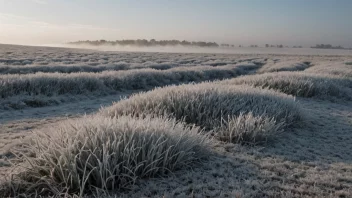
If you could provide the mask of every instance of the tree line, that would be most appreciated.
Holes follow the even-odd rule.
[[[188,46],[209,47],[220,47],[218,46],[220,45],[215,42],[194,41],[189,42],[191,41],[182,40],[184,41],[174,40],[158,40],[160,41],[153,39],[149,40],[143,39],[139,39],[135,40],[123,40],[109,41],[103,40],[89,41],[91,40],[81,41],[71,42],[68,44],[87,44],[96,46],[103,45],[110,45],[115,46],[113,45],[130,46],[138,46],[142,47],[144,46],[148,47],[153,46],[175,46],[179,45],[184,46]]]
[[[312,46],[311,48],[326,49],[346,49],[344,47],[340,46],[333,46],[330,44],[317,44],[316,46]]]
[[[113,46],[117,45],[124,46],[136,46],[140,47],[163,46],[186,46],[207,47],[214,47],[233,48],[236,46],[232,44],[227,44],[225,43],[219,44],[215,42],[195,41],[190,41],[182,40],[184,41],[174,40],[158,40],[152,39],[148,40],[144,39],[135,39],[137,40],[130,39],[127,40],[117,40],[113,41],[101,40],[90,41],[90,40],[70,42],[67,44],[71,44],[78,45],[83,44],[96,46],[105,45],[109,45]],[[350,48],[345,48],[341,46],[333,46],[329,44],[317,44],[316,46],[312,46],[311,48],[326,49],[352,49]],[[289,48],[289,46],[285,46],[281,44],[277,45],[265,44],[264,47],[269,48]],[[260,47],[257,45],[250,45],[247,47],[255,48]],[[304,48],[301,46],[294,46],[291,48]],[[246,46],[240,45],[237,47],[244,47]]]

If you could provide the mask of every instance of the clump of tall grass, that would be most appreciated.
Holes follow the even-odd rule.
[[[235,66],[228,67],[224,66],[219,68],[207,66],[196,66],[198,67],[182,68],[177,68],[166,70],[143,69],[122,71],[105,71],[101,73],[73,73],[69,74],[53,73],[41,73],[22,75],[0,75],[0,97],[4,98],[16,95],[38,95],[51,96],[69,94],[104,93],[109,93],[121,90],[125,90],[148,89],[159,86],[192,82],[197,82],[235,77],[244,73],[244,70]]]
[[[209,153],[207,146],[209,142],[197,127],[188,127],[174,119],[169,119],[158,117],[150,117],[138,118],[127,116],[121,116],[115,119],[98,116],[94,116],[63,123],[47,131],[36,132],[31,143],[27,145],[28,152],[25,156],[25,161],[22,165],[24,170],[14,176],[14,181],[20,184],[14,192],[10,190],[1,192],[7,196],[23,194],[30,194],[55,196],[65,192],[71,194],[83,195],[97,190],[107,191],[124,189],[130,187],[137,179],[159,176],[179,169],[188,167],[195,162],[204,159]]]
[[[221,125],[216,128],[217,136],[219,140],[236,143],[249,143],[266,142],[268,138],[272,137],[284,131],[286,124],[284,120],[278,121],[274,118],[267,115],[255,116],[251,112],[246,114],[241,113],[237,116],[230,116],[226,119],[222,119]]]
[[[241,77],[222,82],[223,84],[242,85],[242,84],[263,88],[272,89],[291,95],[302,97],[316,97],[322,99],[328,99],[337,98],[348,99],[348,100],[352,99],[351,91],[352,85],[351,79],[341,78],[332,75],[314,74],[310,73],[294,72],[280,72],[278,73],[268,73],[264,74]]]
[[[174,86],[162,88],[158,88],[149,92],[137,94],[128,99],[117,102],[113,106],[100,110],[102,115],[113,117],[124,115],[142,116],[147,115],[170,115],[179,120],[183,120],[187,123],[194,124],[214,133],[220,139],[232,142],[259,141],[266,138],[258,138],[260,133],[264,136],[277,133],[286,127],[292,125],[301,119],[300,110],[292,97],[274,91],[257,89],[245,86],[230,86],[212,83],[201,83],[201,84]],[[243,132],[242,129],[249,129]]]
[[[310,66],[310,62],[306,62],[288,61],[281,61],[276,63],[274,62],[270,63],[270,62],[268,63],[258,70],[258,73],[274,72],[285,71],[301,71],[306,69]]]

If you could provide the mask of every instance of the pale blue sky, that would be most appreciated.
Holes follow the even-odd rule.
[[[78,40],[87,40],[106,39],[110,40],[123,39],[152,38],[159,39],[200,40],[222,42],[234,44],[257,44],[261,45],[266,43],[275,44],[310,46],[319,43],[327,43],[352,47],[352,0],[167,0],[143,0],[138,1],[132,0],[0,0],[0,43],[31,44],[52,44]]]

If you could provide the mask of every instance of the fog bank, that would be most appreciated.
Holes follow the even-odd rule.
[[[56,44],[49,44],[47,45],[40,45],[43,46],[59,47],[72,48],[89,49],[101,51],[112,51],[135,52],[155,52],[178,53],[211,53],[234,54],[278,54],[301,55],[352,55],[352,50],[330,49],[324,49],[302,48],[270,48],[260,47],[256,48],[250,47],[236,47],[232,48],[222,47],[194,47],[196,46],[187,47],[179,45],[180,46],[155,46],[147,47],[125,46],[121,46],[117,45],[113,46],[109,45],[102,45],[98,46],[88,45]]]

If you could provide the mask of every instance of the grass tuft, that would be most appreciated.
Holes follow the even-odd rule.
[[[207,144],[206,136],[200,134],[198,127],[187,127],[173,119],[155,118],[148,117],[142,118],[137,118],[126,116],[122,116],[116,119],[95,116],[63,123],[50,131],[39,131],[32,139],[32,143],[27,145],[29,154],[25,154],[25,163],[21,165],[25,169],[15,176],[13,181],[21,184],[15,192],[8,190],[3,192],[7,196],[26,194],[49,196],[55,196],[65,192],[71,194],[82,195],[93,192],[99,189],[104,191],[117,190],[128,188],[138,179],[159,176],[189,166],[193,163],[209,155],[206,148]]]
[[[219,128],[215,129],[217,138],[223,141],[237,143],[245,143],[249,144],[261,142],[266,142],[268,138],[276,135],[282,132],[284,127],[286,123],[282,121],[276,121],[273,117],[263,116],[254,116],[252,113],[244,114],[241,113],[238,117],[228,117],[227,119],[223,119]]]

